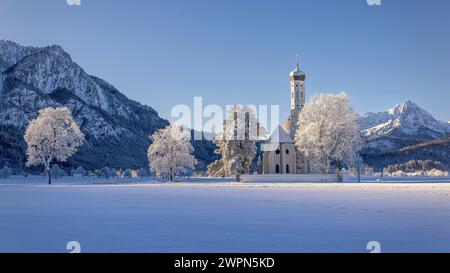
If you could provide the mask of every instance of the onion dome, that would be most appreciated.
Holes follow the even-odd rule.
[[[298,56],[296,62],[296,66],[295,70],[290,73],[290,76],[291,80],[299,80],[304,81],[306,77],[305,73],[303,71],[299,70],[298,60]]]

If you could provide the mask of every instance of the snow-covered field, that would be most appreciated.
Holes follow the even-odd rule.
[[[0,252],[67,252],[66,245],[69,241],[79,241],[82,252],[368,252],[365,247],[369,241],[379,241],[383,252],[450,252],[450,181],[445,179],[424,183],[416,180],[393,183],[353,183],[331,184],[318,183],[284,184],[267,183],[261,184],[241,184],[213,179],[199,179],[192,183],[171,183],[147,182],[142,179],[120,180],[110,184],[105,181],[79,178],[55,180],[52,186],[45,185],[45,178],[32,179],[17,177],[0,181]]]

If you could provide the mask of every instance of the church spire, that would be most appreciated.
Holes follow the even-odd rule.
[[[298,58],[298,54],[296,54],[296,68],[294,69],[299,70],[299,65]]]

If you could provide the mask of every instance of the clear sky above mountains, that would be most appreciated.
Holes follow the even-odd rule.
[[[59,44],[89,73],[105,79],[131,98],[152,106],[168,119],[173,105],[178,104],[193,105],[193,96],[202,96],[205,104],[280,104],[283,118],[289,112],[289,72],[294,68],[296,52],[300,55],[300,65],[307,75],[307,96],[322,92],[348,92],[357,112],[382,111],[410,98],[442,120],[450,121],[450,0],[383,0],[380,7],[367,6],[366,0],[298,0],[292,1],[184,0],[164,1],[82,0],[82,6],[68,6],[65,0],[0,0],[0,39],[12,40],[21,44],[39,46]]]

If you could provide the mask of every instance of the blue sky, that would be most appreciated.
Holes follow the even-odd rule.
[[[153,107],[167,119],[174,104],[193,104],[193,96],[202,96],[205,104],[280,104],[283,118],[289,112],[289,72],[293,69],[296,53],[300,54],[300,65],[307,75],[307,96],[322,92],[333,93],[344,91],[350,95],[354,107],[360,113],[385,110],[399,102],[411,99],[442,120],[450,120],[450,0],[382,0],[382,7],[367,6],[366,0],[279,0],[178,0],[168,1],[82,0],[82,6],[68,6],[65,0],[0,0],[0,39],[12,40],[22,44],[39,46],[59,44],[89,73],[105,79],[131,98]]]

